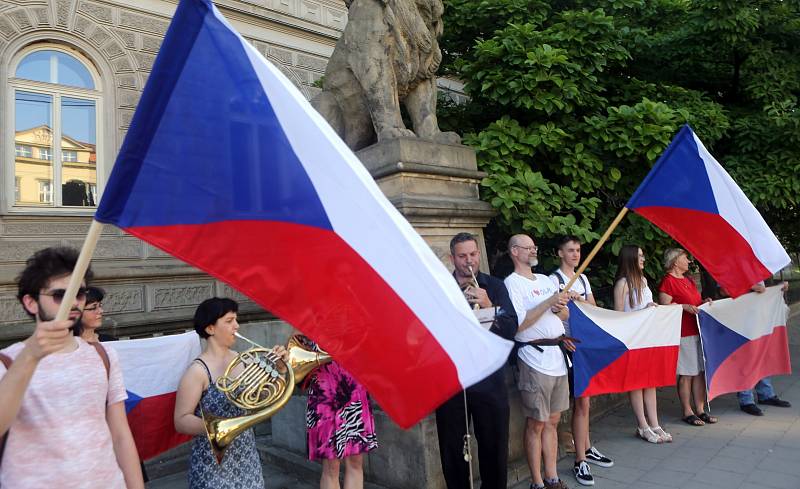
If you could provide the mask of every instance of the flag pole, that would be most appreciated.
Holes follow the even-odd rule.
[[[601,237],[593,249],[580,266],[573,276],[567,283],[562,290],[562,292],[569,291],[572,286],[575,282],[585,270],[614,230],[619,224],[629,210],[627,207],[623,207],[616,217],[605,232]]]
[[[77,261],[58,311],[55,320],[60,321],[66,320],[73,304],[78,291],[92,257],[103,226],[101,223],[93,219],[81,250]]]

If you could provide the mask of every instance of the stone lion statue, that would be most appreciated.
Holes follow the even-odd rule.
[[[354,151],[383,140],[400,137],[418,137],[442,143],[458,144],[461,140],[456,133],[440,131],[436,115],[437,88],[435,75],[442,58],[438,40],[442,33],[443,4],[441,0],[344,0],[349,9],[348,22],[327,65],[321,93],[312,100],[312,104]],[[401,102],[405,107],[413,125],[413,131],[406,128],[401,116]]]

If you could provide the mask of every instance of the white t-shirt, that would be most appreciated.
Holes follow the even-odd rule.
[[[529,311],[558,292],[558,289],[546,275],[534,274],[534,281],[516,273],[512,273],[504,281],[518,318],[518,323],[521,324]],[[562,376],[567,374],[567,367],[562,352],[558,346],[540,346],[544,351],[540,352],[531,346],[526,346],[519,349],[518,357],[532,368],[543,374],[553,376]],[[527,342],[538,339],[556,338],[566,333],[562,321],[548,308],[534,324],[516,335],[515,340],[522,342]]]
[[[28,488],[69,487],[91,489],[125,489],[123,474],[117,462],[106,417],[106,407],[127,398],[117,355],[112,347],[104,344],[109,360],[109,374],[100,356],[93,346],[78,338],[78,349],[68,353],[55,353],[47,356],[39,362],[22,400],[21,408],[8,433],[0,474],[0,488]],[[13,359],[21,352],[24,343],[16,343],[3,350],[4,354]],[[0,378],[7,372],[0,362]]]

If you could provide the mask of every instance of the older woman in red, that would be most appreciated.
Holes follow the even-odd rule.
[[[683,412],[683,421],[694,426],[717,423],[718,419],[705,412],[704,407],[707,395],[704,377],[704,365],[697,321],[698,306],[703,303],[700,293],[691,277],[687,274],[690,261],[685,249],[673,248],[665,251],[664,266],[667,273],[659,285],[659,304],[680,304],[683,308],[680,350],[677,370],[678,378],[678,394]]]

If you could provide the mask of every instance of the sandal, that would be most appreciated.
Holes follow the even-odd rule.
[[[703,412],[696,416],[703,421],[708,424],[714,424],[718,422],[718,418],[711,416],[707,413]]]
[[[705,424],[704,420],[703,420],[699,417],[693,414],[692,414],[682,418],[684,422],[692,426],[704,426]]]
[[[671,443],[673,440],[673,438],[671,434],[664,431],[660,426],[652,427],[652,431],[658,435],[661,439],[663,441],[667,443]]]
[[[636,432],[636,436],[650,443],[659,444],[663,442],[662,438],[658,435],[649,427],[643,429],[637,427]]]

